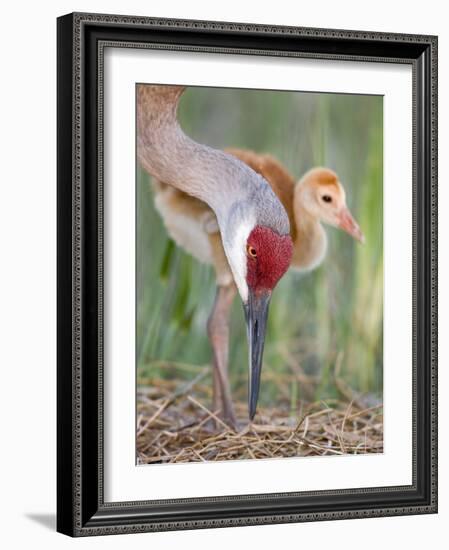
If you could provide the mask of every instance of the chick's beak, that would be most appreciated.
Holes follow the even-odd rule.
[[[262,361],[267,320],[271,291],[265,290],[255,292],[250,289],[249,291],[248,302],[244,305],[247,327],[247,331],[249,347],[249,388],[248,397],[249,417],[252,421],[256,413],[259,391]]]
[[[364,244],[365,238],[359,226],[353,217],[351,213],[347,207],[344,207],[341,211],[339,215],[339,227],[345,231],[354,238]]]

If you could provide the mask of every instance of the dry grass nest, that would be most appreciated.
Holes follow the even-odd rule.
[[[340,380],[337,385],[342,395],[341,399],[306,403],[301,401],[293,413],[287,403],[271,408],[260,406],[254,422],[248,423],[246,401],[237,399],[234,403],[239,425],[234,428],[221,419],[210,409],[211,395],[211,385],[204,382],[204,378],[210,373],[210,369],[203,369],[191,382],[156,378],[139,380],[137,400],[137,464],[162,463],[172,463],[309,456],[323,456],[353,454],[383,453],[383,417],[381,404],[367,406],[360,397],[356,397]]]

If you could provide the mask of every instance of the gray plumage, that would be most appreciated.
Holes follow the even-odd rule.
[[[254,224],[270,228],[282,236],[290,233],[289,220],[284,208],[266,180],[241,161],[231,155],[194,141],[184,134],[177,120],[177,109],[180,98],[186,88],[177,86],[160,86],[138,85],[137,90],[138,139],[137,146],[139,159],[144,168],[155,177],[207,203],[215,212],[224,243],[232,241],[235,229],[245,220],[252,220]]]

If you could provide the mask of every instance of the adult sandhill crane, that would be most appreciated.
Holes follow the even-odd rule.
[[[225,419],[234,425],[236,421],[230,397],[228,367],[229,314],[236,291],[232,273],[228,263],[214,213],[205,203],[163,182],[155,180],[153,184],[156,206],[170,235],[176,243],[201,262],[212,264],[216,271],[217,290],[215,302],[208,321],[208,332],[214,356],[213,410],[222,410]],[[300,271],[309,271],[319,266],[325,257],[327,245],[327,238],[322,222],[342,229],[358,240],[364,242],[363,234],[346,205],[345,191],[335,172],[326,168],[315,168],[310,170],[297,182],[290,174],[273,156],[250,151],[229,148],[225,151],[241,160],[266,179],[282,203],[289,217],[293,249],[291,268]],[[248,263],[256,262],[260,250],[249,247],[248,252]],[[250,404],[250,418],[254,417],[256,404],[254,400]]]
[[[185,87],[167,86],[137,85],[137,154],[142,167],[156,179],[170,185],[172,189],[208,206],[219,233],[214,238],[221,243],[221,250],[228,269],[236,286],[244,305],[249,345],[249,414],[251,420],[254,416],[258,397],[266,323],[269,303],[272,291],[289,266],[292,255],[289,218],[284,208],[265,178],[235,156],[197,143],[184,134],[177,120],[177,106]],[[220,319],[223,299],[220,291],[209,331],[214,351],[214,383],[215,393],[221,395],[223,416],[235,423],[227,370],[227,349],[220,331]],[[191,232],[195,235],[195,218],[181,213],[178,221],[184,241]]]

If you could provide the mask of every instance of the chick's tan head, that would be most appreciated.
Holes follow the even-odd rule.
[[[305,174],[299,183],[300,198],[302,207],[307,213],[320,221],[342,229],[360,242],[364,242],[364,236],[359,226],[352,215],[346,204],[346,196],[344,188],[335,172],[327,168],[314,168]]]

